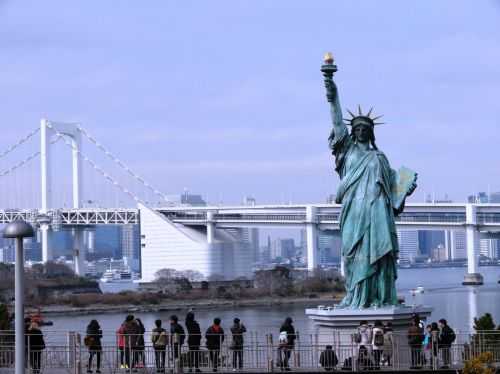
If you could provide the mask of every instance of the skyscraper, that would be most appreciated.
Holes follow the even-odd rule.
[[[318,248],[320,255],[319,264],[328,263],[340,263],[341,240],[339,231],[323,230],[318,232]]]
[[[121,226],[121,252],[122,258],[126,258],[129,265],[134,271],[139,271],[140,267],[139,260],[140,262],[140,226],[135,224],[130,224]]]
[[[418,254],[418,230],[397,230],[397,234],[399,243],[399,259],[406,261],[413,261]]]

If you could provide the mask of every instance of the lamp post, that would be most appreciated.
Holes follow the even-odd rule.
[[[24,323],[24,263],[23,242],[23,238],[28,237],[33,237],[34,233],[32,226],[24,221],[18,220],[20,221],[13,221],[6,226],[3,233],[3,237],[15,239],[15,374],[24,374],[25,370],[25,340],[24,336],[25,332]]]

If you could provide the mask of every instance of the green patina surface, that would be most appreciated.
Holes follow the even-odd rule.
[[[342,204],[340,224],[346,283],[346,295],[341,304],[342,307],[359,308],[378,307],[398,304],[395,284],[397,277],[396,263],[399,251],[395,223],[395,218],[404,208],[405,198],[413,192],[416,187],[416,173],[406,168],[401,168],[398,172],[392,169],[385,155],[375,146],[374,123],[369,114],[362,115],[361,108],[357,115],[353,115],[354,119],[349,120],[352,127],[350,133],[342,114],[337,87],[332,78],[334,71],[331,64],[322,66],[327,94],[327,98],[330,104],[333,126],[329,139],[329,145],[335,158],[336,170],[340,177],[340,183],[336,196],[336,202]]]

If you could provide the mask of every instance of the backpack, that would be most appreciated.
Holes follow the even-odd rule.
[[[153,346],[161,346],[159,347],[166,346],[167,344],[167,337],[166,332],[163,328],[162,331],[157,331],[152,333],[154,334],[151,336],[151,341],[152,339]]]
[[[88,335],[84,337],[84,344],[86,347],[90,347],[94,342],[94,338],[92,336],[88,336]]]
[[[360,344],[362,340],[361,334],[359,331],[353,334],[353,338],[354,342]]]
[[[282,345],[287,345],[288,343],[288,335],[286,331],[281,331],[279,335],[279,344]]]
[[[384,336],[382,332],[377,330],[374,336],[374,345],[378,347],[383,346],[384,344]]]

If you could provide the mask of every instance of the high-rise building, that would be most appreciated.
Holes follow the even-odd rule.
[[[418,245],[419,251],[421,255],[425,255],[430,257],[432,249],[437,247],[439,245],[445,245],[445,231],[429,230],[418,230]]]
[[[397,234],[399,243],[399,259],[406,261],[413,261],[418,254],[418,230],[397,230]]]
[[[271,258],[274,259],[278,258],[285,259],[290,259],[295,256],[295,244],[294,239],[289,238],[285,239],[278,238],[273,241],[271,249]]]
[[[251,251],[252,257],[254,263],[258,261],[258,256],[260,245],[259,236],[260,238],[259,229],[257,228],[242,228],[241,237],[244,244],[245,242],[248,246],[248,250]],[[243,205],[250,206],[256,206],[256,199],[247,195],[243,200]]]
[[[480,251],[480,255],[481,255],[490,259],[497,259],[498,257],[498,239],[480,239],[479,242]]]
[[[15,261],[15,249],[13,240],[3,240],[2,246],[0,248],[0,262],[5,263],[14,263]]]
[[[62,230],[58,231],[51,231],[48,237],[48,244],[54,258],[69,256],[73,256],[73,239],[72,235],[71,230]]]
[[[116,259],[120,259],[123,257],[122,248],[122,230],[120,226],[110,225],[101,225],[95,227],[95,244],[94,242],[95,252],[96,256],[101,257],[112,257]]]
[[[25,258],[26,261],[32,261],[37,262],[42,260],[41,246],[40,242],[36,240],[36,236],[32,238],[27,238],[23,239]]]
[[[140,259],[140,226],[135,224],[130,224],[121,226],[121,248],[122,258],[127,258],[127,264],[135,271],[139,271],[140,267],[139,261]]]
[[[328,230],[318,231],[318,248],[320,257],[319,260],[319,264],[330,263],[339,263],[340,259],[341,243],[340,232],[336,231]]]
[[[451,230],[446,232],[447,238],[446,244],[448,256],[449,260],[454,260],[463,259],[467,258],[466,241],[466,235],[465,230]]]

